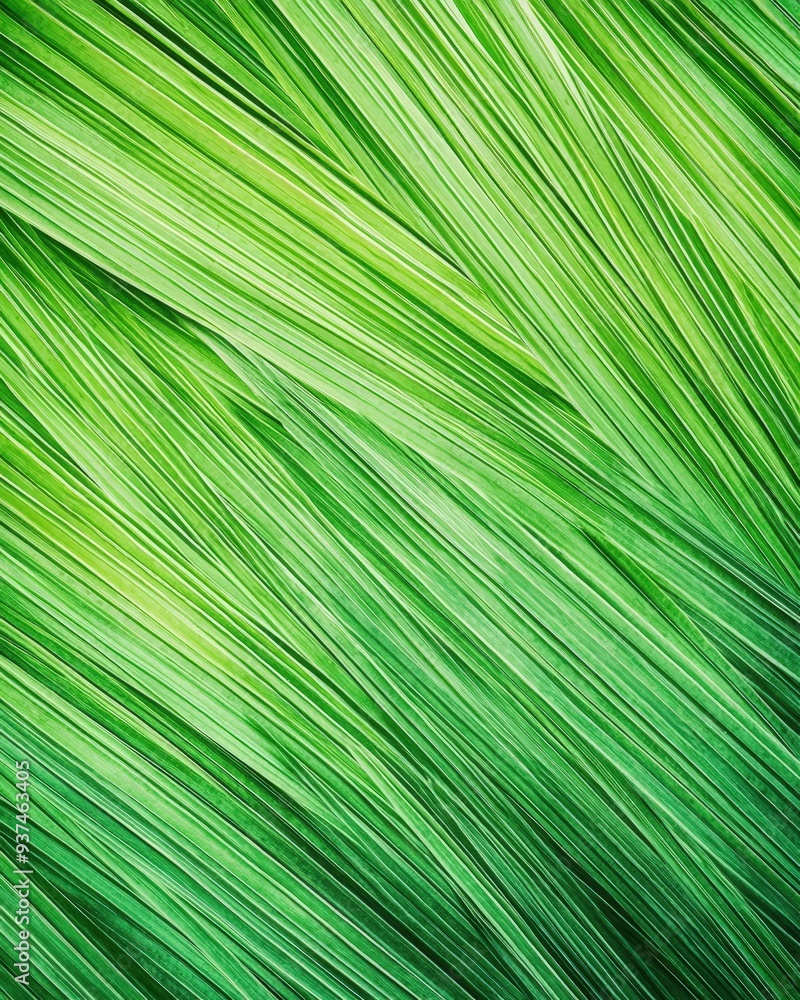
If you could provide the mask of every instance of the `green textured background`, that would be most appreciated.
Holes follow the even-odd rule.
[[[800,7],[788,0],[0,0],[0,649],[3,887],[1,996],[54,1000],[381,1000],[797,1000],[800,980]],[[32,983],[13,982],[14,759],[31,761]]]

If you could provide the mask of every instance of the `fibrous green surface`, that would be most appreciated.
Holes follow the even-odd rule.
[[[794,1000],[800,992],[800,17],[795,0],[48,0],[0,0],[0,669],[6,914],[13,913],[14,762],[30,761],[31,984],[15,983],[13,921],[2,924],[3,995],[50,1000],[261,1000]]]

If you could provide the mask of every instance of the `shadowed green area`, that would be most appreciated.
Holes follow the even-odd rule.
[[[301,1000],[792,1000],[800,994],[800,35],[797,5],[768,2],[377,0],[0,0],[0,661],[4,855],[14,854],[14,760],[30,760],[31,986],[14,984],[12,921],[2,924],[3,995],[58,1000],[205,998]]]

